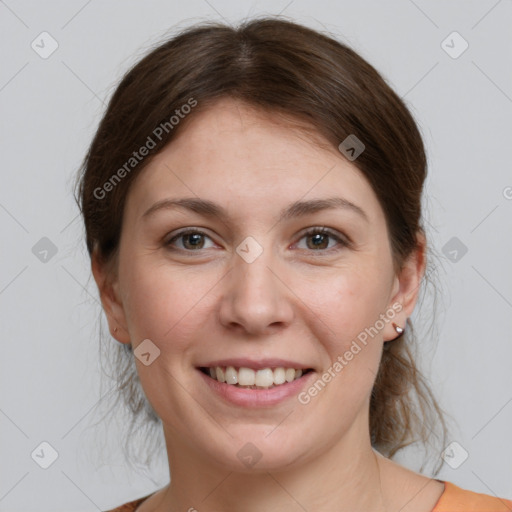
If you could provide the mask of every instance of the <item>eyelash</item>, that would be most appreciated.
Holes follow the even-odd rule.
[[[306,237],[318,234],[327,235],[338,243],[342,247],[346,247],[350,245],[350,242],[342,238],[330,229],[323,227],[316,227],[310,229],[301,235],[299,241]],[[180,232],[163,244],[171,250],[189,253],[200,252],[202,249],[194,250],[183,249],[172,247],[173,242],[186,235],[195,234],[202,235],[211,239],[206,233],[196,229],[187,229]],[[334,248],[327,249],[309,250],[309,252],[328,253],[338,249]]]

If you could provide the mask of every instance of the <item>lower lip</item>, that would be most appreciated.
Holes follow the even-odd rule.
[[[198,369],[199,374],[210,388],[228,402],[239,406],[252,407],[260,407],[276,405],[298,394],[309,382],[314,376],[315,372],[311,371],[297,379],[271,388],[263,389],[248,389],[225,383],[222,383],[208,376]]]

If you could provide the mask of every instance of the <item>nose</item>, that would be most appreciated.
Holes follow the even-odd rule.
[[[233,267],[226,277],[220,310],[220,320],[223,326],[240,331],[240,334],[262,335],[271,334],[277,329],[281,329],[290,324],[293,317],[293,294],[287,286],[283,271],[269,252],[265,251],[254,261],[249,263],[235,253]]]

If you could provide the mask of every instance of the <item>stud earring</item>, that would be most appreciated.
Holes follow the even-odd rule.
[[[395,330],[398,334],[398,336],[392,340],[388,340],[391,341],[393,341],[399,338],[403,335],[405,329],[399,326],[395,323],[393,322],[392,324]]]

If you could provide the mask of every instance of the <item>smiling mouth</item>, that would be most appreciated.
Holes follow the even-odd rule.
[[[268,389],[280,386],[294,381],[313,371],[313,368],[303,369],[299,369],[279,367],[273,368],[265,368],[257,370],[245,367],[236,367],[230,366],[224,367],[217,366],[213,367],[199,367],[198,369],[207,376],[219,382],[241,388],[250,389]]]

